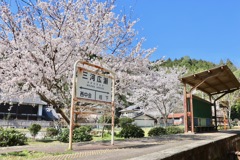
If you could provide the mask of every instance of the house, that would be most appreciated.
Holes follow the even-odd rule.
[[[154,110],[143,111],[140,107],[132,106],[129,107],[119,111],[120,113],[121,111],[121,116],[119,117],[126,117],[134,119],[134,124],[138,125],[136,126],[146,127],[150,127],[155,126],[156,123],[157,125],[157,118],[159,117],[159,113]],[[182,125],[184,121],[184,113],[171,113],[168,115],[167,124],[168,125]],[[164,122],[162,118],[160,118],[158,124],[159,122],[160,126],[164,126]]]
[[[124,109],[119,111],[120,113],[121,111],[121,116],[119,117],[126,117],[131,118],[135,121],[132,123],[140,127],[151,127],[155,126],[156,122],[157,124],[157,119],[153,116],[149,114],[145,113],[143,113],[143,111],[140,107],[134,106],[130,106]]]
[[[143,127],[154,127],[156,125],[157,121],[158,120],[153,117],[147,114],[141,113],[137,115],[138,116],[133,117],[134,122],[132,123],[135,124],[136,126]]]
[[[10,127],[17,127],[24,128],[29,126],[33,123],[38,123],[43,127],[48,127],[50,126],[52,121],[60,119],[59,118],[59,117],[55,110],[47,105],[46,103],[42,101],[38,98],[25,98],[20,103],[17,99],[13,99],[7,103],[0,103],[0,124],[1,126]]]
[[[126,108],[119,111],[121,113],[120,117],[126,117],[131,118],[135,117],[140,113],[142,112],[141,108],[136,106],[130,106]]]
[[[168,120],[172,120],[173,121],[173,125],[182,125],[184,121],[184,113],[170,113],[168,116]]]

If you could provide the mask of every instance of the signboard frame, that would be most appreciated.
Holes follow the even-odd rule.
[[[78,124],[74,123],[74,118],[75,114],[78,114],[76,110],[75,109],[78,102],[97,104],[105,105],[107,106],[111,106],[112,123],[111,126],[112,130],[111,131],[111,144],[114,145],[114,123],[115,107],[114,103],[115,83],[115,73],[112,71],[97,65],[92,64],[85,61],[83,61],[79,60],[75,62],[74,67],[73,75],[72,94],[71,104],[70,117],[70,124],[69,131],[70,129],[69,136],[69,145],[68,149],[72,151],[73,130],[75,126],[79,126]],[[95,87],[91,85],[87,86],[84,83],[86,82],[83,77],[83,71],[94,75],[97,76],[108,79],[108,82],[111,82],[111,86],[107,84],[100,84],[94,83]],[[94,90],[95,92],[95,98],[90,97],[85,97],[79,98],[81,97],[77,96],[77,92],[81,92],[81,88],[79,89],[78,89],[76,88],[80,86],[83,86],[89,90]],[[96,92],[105,92],[106,89],[109,92],[110,96],[108,101],[104,100],[98,100],[96,96]],[[96,87],[96,85],[101,85],[101,87]],[[88,94],[90,95],[91,94],[87,92],[84,94]],[[81,83],[83,84],[76,84],[78,83],[82,82]],[[88,69],[92,67],[92,70]]]
[[[98,72],[89,70],[82,67],[78,67],[77,71],[78,77],[77,76],[76,91],[76,97],[78,100],[82,100],[87,101],[94,103],[102,103],[106,104],[107,103],[111,104],[112,103],[111,96],[112,96],[111,89],[112,79],[115,79],[111,76],[110,76],[99,73]],[[77,96],[78,94],[79,96],[78,91],[81,90],[81,87],[84,89],[89,90],[96,93],[95,94],[97,94],[99,91],[100,93],[104,92],[108,94],[109,94],[109,96],[108,101],[100,100],[96,100],[96,95],[95,96],[94,100],[89,98],[81,98]],[[92,80],[88,80],[87,78],[83,78],[84,72],[86,73],[90,73],[90,75],[93,75],[102,79],[103,77],[104,81],[106,78],[108,85],[102,83],[105,81],[100,82],[96,82]],[[88,85],[90,86],[86,86],[89,84],[85,84],[83,83],[84,81],[88,81],[84,83],[92,83]],[[101,89],[96,89],[98,87]],[[98,86],[102,85],[101,86],[101,87]],[[82,85],[81,84],[82,81]],[[79,87],[80,89],[78,89]],[[110,78],[110,81],[109,80]],[[110,86],[109,84],[110,83]],[[95,85],[92,85],[93,84]]]

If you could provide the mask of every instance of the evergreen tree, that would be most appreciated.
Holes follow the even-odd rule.
[[[233,72],[237,70],[236,66],[228,59],[226,60],[226,64],[231,70]]]
[[[165,61],[163,62],[165,63],[160,64],[160,66],[165,67],[184,67],[188,70],[187,74],[191,74],[199,72],[213,68],[217,66],[217,64],[207,61],[203,60],[199,59],[201,60],[192,59],[188,56],[185,56],[179,59],[177,59],[171,60],[170,58]]]

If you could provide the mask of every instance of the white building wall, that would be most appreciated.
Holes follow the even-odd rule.
[[[140,127],[153,127],[154,125],[154,120],[134,120],[134,124]]]
[[[42,114],[43,106],[42,105],[38,105],[38,116],[42,116]]]
[[[134,120],[134,124],[140,127],[153,127],[154,125],[154,119],[150,118],[150,117],[143,115],[142,116],[136,117]]]

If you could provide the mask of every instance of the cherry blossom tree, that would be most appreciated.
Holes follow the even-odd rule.
[[[140,75],[134,75],[135,83],[131,88],[131,94],[129,97],[129,101],[133,102],[135,105],[140,107],[145,111],[151,110],[156,111],[159,113],[159,117],[164,119],[163,120],[164,124],[166,127],[168,115],[173,112],[174,109],[179,103],[182,104],[182,88],[179,80],[178,79],[182,72],[182,69],[174,68],[167,68],[161,67],[157,70],[150,69],[148,72],[143,73]]]
[[[68,117],[64,113],[62,109],[70,106],[72,71],[75,60],[84,60],[92,63],[101,64],[116,72],[117,78],[116,86],[118,95],[124,94],[129,82],[127,79],[130,72],[138,71],[149,63],[148,57],[155,49],[142,49],[143,38],[136,42],[135,41],[137,33],[133,27],[137,21],[132,21],[128,19],[126,15],[118,15],[113,12],[114,7],[114,0],[102,2],[95,0],[80,0],[72,1],[60,0],[34,1],[18,0],[14,5],[1,0],[0,4],[0,92],[1,101],[11,101],[11,99],[17,97],[21,100],[25,97],[39,97],[44,101],[53,106],[63,117],[69,123]]]

